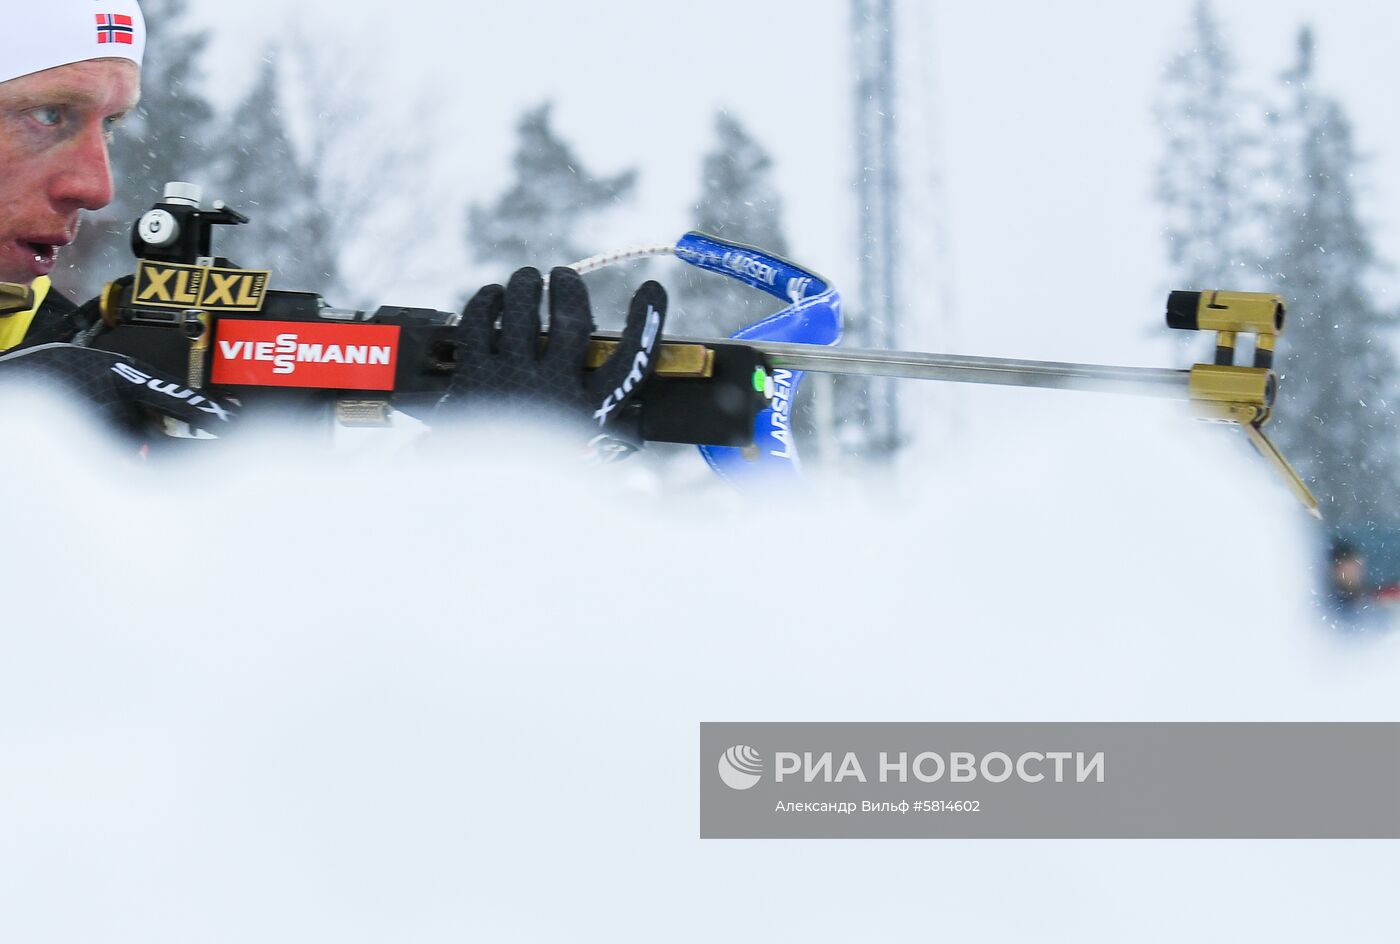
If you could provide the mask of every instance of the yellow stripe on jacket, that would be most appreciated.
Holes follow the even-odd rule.
[[[43,305],[51,286],[51,280],[46,276],[41,276],[33,282],[32,287],[35,297],[35,304],[31,309],[8,315],[0,315],[0,353],[21,343],[28,331],[39,308]]]

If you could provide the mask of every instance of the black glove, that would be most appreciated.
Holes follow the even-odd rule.
[[[174,420],[207,434],[220,435],[226,431],[235,412],[231,402],[190,388],[124,355],[70,344],[55,343],[26,348],[0,357],[0,383],[8,384],[21,379],[70,399],[74,397],[95,408],[103,419],[116,425],[120,431],[140,436],[150,432],[152,421]]]
[[[542,352],[539,347],[542,277],[535,268],[521,268],[512,275],[506,288],[493,284],[480,289],[465,307],[456,335],[456,368],[449,390],[438,406],[435,417],[481,407],[500,406],[585,421],[599,435],[623,442],[640,440],[634,428],[621,421],[625,407],[654,370],[666,312],[666,292],[656,281],[647,281],[634,293],[620,344],[603,365],[592,371],[584,370],[586,349],[595,328],[585,283],[575,270],[559,266],[551,271],[549,293],[550,324],[547,343]]]

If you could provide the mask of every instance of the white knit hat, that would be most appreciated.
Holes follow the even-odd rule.
[[[71,63],[106,58],[122,58],[141,65],[146,38],[144,21],[137,0],[0,0],[0,22],[5,23],[6,41],[0,49],[0,83]]]

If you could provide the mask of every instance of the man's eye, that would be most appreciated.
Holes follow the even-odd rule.
[[[47,127],[56,127],[63,121],[64,111],[61,106],[45,106],[32,110],[30,113],[38,123]]]
[[[103,127],[104,135],[109,141],[112,137],[115,129],[122,122],[124,115],[106,117],[103,122]]]

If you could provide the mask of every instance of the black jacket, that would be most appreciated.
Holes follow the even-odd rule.
[[[51,288],[33,319],[27,333],[15,350],[48,343],[71,341],[77,332],[89,326],[91,322],[85,310],[80,315],[80,309],[55,289]]]

